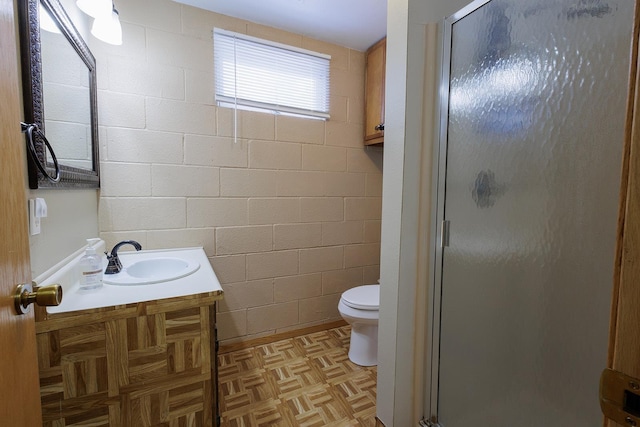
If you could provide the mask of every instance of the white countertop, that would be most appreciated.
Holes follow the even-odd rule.
[[[166,256],[184,259],[188,261],[199,261],[200,267],[196,271],[188,276],[164,282],[149,284],[127,285],[115,285],[105,284],[99,289],[87,291],[79,289],[78,261],[84,255],[84,251],[47,277],[37,282],[39,286],[57,283],[61,284],[63,288],[63,294],[62,303],[55,307],[47,307],[47,313],[61,313],[135,303],[140,302],[206,293],[222,292],[222,288],[215,274],[203,249],[199,247],[164,250],[149,250],[134,252],[121,252],[117,254],[125,268],[132,263],[140,260]],[[104,260],[106,267],[106,256]]]

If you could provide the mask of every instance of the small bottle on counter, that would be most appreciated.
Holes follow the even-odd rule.
[[[102,257],[96,253],[95,245],[101,240],[97,238],[87,239],[88,246],[85,255],[79,260],[81,275],[79,284],[81,290],[93,290],[102,287],[103,283],[103,268]]]

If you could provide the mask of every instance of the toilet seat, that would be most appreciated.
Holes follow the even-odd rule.
[[[360,286],[348,290],[343,293],[341,299],[344,304],[349,307],[360,310],[373,311],[379,310],[379,303],[380,285],[366,285]]]

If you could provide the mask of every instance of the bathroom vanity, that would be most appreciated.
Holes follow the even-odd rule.
[[[97,426],[217,425],[216,301],[222,298],[222,290],[202,248],[191,248],[171,251],[146,251],[122,254],[121,259],[125,268],[137,261],[164,256],[198,262],[200,267],[186,276],[158,283],[105,285],[99,291],[81,293],[74,282],[73,261],[67,272],[58,271],[40,285],[57,282],[63,285],[65,295],[60,306],[46,309],[36,308],[36,328],[38,348],[40,387],[44,426],[79,424]]]

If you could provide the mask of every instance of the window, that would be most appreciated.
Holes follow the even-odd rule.
[[[298,48],[275,43],[215,28],[214,33],[214,51],[216,102],[221,106],[249,109],[325,119],[329,118],[329,80],[330,56]]]

